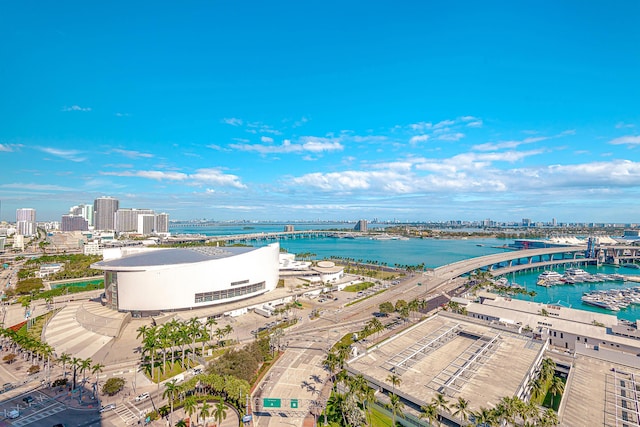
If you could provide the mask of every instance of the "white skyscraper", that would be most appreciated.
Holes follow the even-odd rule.
[[[32,208],[22,208],[16,210],[16,224],[17,234],[25,236],[32,236],[37,233],[36,216],[36,210]]]

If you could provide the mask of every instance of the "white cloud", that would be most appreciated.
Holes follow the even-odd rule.
[[[443,141],[457,141],[461,139],[465,136],[465,134],[458,132],[456,133],[446,133],[436,136],[435,139]]]
[[[469,127],[478,128],[483,126],[483,121],[481,120],[477,120],[467,123],[466,126]]]
[[[636,145],[640,144],[640,136],[624,136],[622,137],[616,138],[608,142],[611,144],[616,145]]]
[[[261,138],[261,142],[266,143],[273,143],[274,141],[274,139],[270,137],[266,136],[262,136]]]
[[[0,144],[0,152],[14,152],[16,151],[24,145],[20,144]]]
[[[636,125],[622,122],[618,122],[615,126],[616,129],[630,128],[634,128],[635,126]]]
[[[496,143],[486,143],[473,146],[472,149],[478,151],[493,151],[503,149],[512,149],[524,144],[529,144],[542,141],[549,139],[549,137],[529,137],[522,140],[516,140],[504,141]]]
[[[128,117],[131,115],[128,113],[115,112],[117,113],[113,114],[117,117]]]
[[[36,148],[48,154],[65,159],[70,161],[77,162],[82,162],[86,160],[85,157],[81,156],[82,152],[75,150],[69,150],[59,149],[51,147],[38,147]]]
[[[438,129],[454,125],[456,121],[452,120],[443,120],[433,125],[433,129]]]
[[[302,137],[300,143],[293,143],[289,140],[284,140],[281,145],[244,144],[231,144],[230,147],[241,151],[254,152],[262,154],[287,153],[297,153],[308,152],[315,153],[335,151],[341,151],[345,147],[336,139],[312,137]]]
[[[26,183],[10,183],[8,184],[0,184],[0,188],[12,189],[16,189],[28,191],[72,191],[77,189],[75,188],[64,187],[57,185],[48,184]]]
[[[74,106],[66,107],[66,106],[62,108],[62,111],[66,112],[77,111],[87,112],[93,110],[89,107],[81,107],[77,105],[72,105]]]
[[[153,154],[140,152],[138,151],[119,149],[114,149],[110,151],[113,153],[119,154],[125,157],[132,158],[150,158],[154,157]]]
[[[184,182],[190,185],[199,185],[206,184],[232,187],[242,189],[246,188],[246,185],[242,184],[238,176],[230,174],[225,174],[220,169],[198,169],[195,173],[191,174],[169,171],[149,170],[133,171],[111,172],[101,172],[102,175],[125,177],[137,177],[162,181],[173,181]]]
[[[430,138],[429,135],[423,135],[425,134],[421,135],[418,135],[411,137],[409,141],[411,143],[409,144],[415,145],[421,142],[425,142],[426,141]]]
[[[233,126],[240,126],[244,123],[243,122],[241,119],[237,118],[225,118],[221,121],[223,121],[223,123]]]

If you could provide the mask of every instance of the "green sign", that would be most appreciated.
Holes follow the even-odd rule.
[[[290,408],[295,409],[299,408],[298,407],[298,399],[290,399]]]
[[[266,408],[280,408],[281,406],[281,399],[279,398],[264,398],[263,401],[263,407]]]

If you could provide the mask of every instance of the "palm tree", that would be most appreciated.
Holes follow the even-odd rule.
[[[541,365],[540,375],[542,379],[543,382],[546,382],[552,378],[555,372],[556,366],[555,362],[552,359],[548,358],[544,358]]]
[[[464,422],[468,421],[468,416],[470,412],[469,409],[469,401],[461,397],[458,397],[458,401],[451,405],[452,408],[457,409],[453,412],[453,416],[461,418]]]
[[[175,395],[177,391],[176,380],[165,382],[165,389],[162,396],[164,400],[164,398],[168,398],[170,405],[169,422],[169,426],[172,422],[172,417],[174,401]]]
[[[81,364],[82,360],[82,359],[73,357],[70,364],[73,368],[73,379],[72,390],[75,390],[76,386],[77,371]]]
[[[183,408],[186,414],[191,418],[193,414],[197,412],[197,402],[194,396],[189,396],[184,399],[183,406]]]
[[[226,420],[227,414],[227,407],[223,399],[221,397],[218,402],[215,404],[213,412],[214,420],[220,425],[225,418]]]
[[[449,401],[446,400],[444,395],[442,393],[438,393],[435,397],[432,398],[432,404],[434,404],[438,410],[440,410],[444,412],[450,412],[449,405]]]
[[[223,331],[225,336],[230,336],[233,332],[234,329],[233,328],[230,324],[228,324],[224,327]]]
[[[475,426],[483,426],[488,427],[493,425],[494,419],[494,415],[491,410],[486,408],[482,407],[476,412],[472,412],[475,420]]]
[[[544,385],[541,379],[542,378],[536,378],[535,380],[531,381],[529,385],[531,396],[533,399],[537,400],[542,394],[544,390]]]
[[[430,425],[435,424],[438,420],[438,411],[436,406],[433,403],[426,406],[423,406],[420,408],[421,412],[419,416],[420,419],[426,419]]]
[[[561,395],[564,391],[564,382],[560,377],[556,376],[554,376],[551,382],[549,389],[553,396],[553,403],[552,407],[555,406],[555,399],[556,395],[560,394]]]
[[[390,382],[391,383],[393,388],[392,393],[395,394],[395,388],[401,384],[402,380],[401,378],[394,373],[387,375],[386,381]]]
[[[210,416],[210,412],[211,406],[207,401],[204,401],[200,409],[199,414],[203,419],[203,422],[206,426],[206,418]]]
[[[91,368],[91,373],[96,375],[96,389],[98,389],[98,380],[99,382],[98,374],[103,371],[102,370],[106,366],[100,363],[95,363]]]
[[[539,420],[539,421],[538,425],[543,426],[556,426],[560,423],[559,422],[557,414],[553,409],[549,408],[542,415]]]
[[[401,401],[399,396],[392,394],[390,397],[390,404],[393,416],[393,424],[395,427],[396,423],[396,415],[401,412],[404,407],[404,405]]]
[[[92,361],[90,357],[86,359],[80,361],[80,370],[83,375],[83,385],[86,381],[86,371],[90,369]]]
[[[175,427],[187,427],[187,424],[185,420],[184,419],[180,419],[175,425]]]

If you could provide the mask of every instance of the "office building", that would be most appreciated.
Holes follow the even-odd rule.
[[[152,214],[141,214],[137,216],[138,223],[137,226],[137,233],[143,235],[149,235],[154,232],[155,222],[155,215],[151,213]]]
[[[368,229],[366,220],[360,219],[356,224],[354,228],[354,231],[365,232],[367,232]]]

